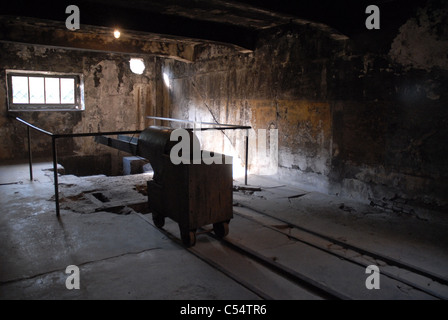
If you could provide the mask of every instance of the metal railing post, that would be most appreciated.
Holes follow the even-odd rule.
[[[247,185],[248,173],[248,155],[249,137],[249,129],[246,130],[245,145],[245,185]]]
[[[56,214],[59,218],[60,214],[59,201],[58,180],[57,161],[57,156],[56,141],[56,137],[52,135],[52,151],[53,161],[54,181],[55,198],[56,208]]]
[[[29,165],[29,169],[30,181],[33,181],[33,173],[32,162],[32,158],[31,141],[30,128],[31,127],[27,126],[27,130],[28,146],[28,153]]]

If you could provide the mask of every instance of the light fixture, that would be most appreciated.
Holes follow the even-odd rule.
[[[145,65],[143,59],[139,58],[131,58],[130,61],[130,68],[133,73],[137,74],[141,74],[143,73],[145,69]]]
[[[120,32],[118,29],[115,29],[114,32],[114,36],[116,39],[120,38],[121,33]]]

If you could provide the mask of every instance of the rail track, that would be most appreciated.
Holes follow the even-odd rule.
[[[260,299],[273,300],[300,299],[378,299],[382,300],[397,299],[427,299],[444,300],[448,298],[448,279],[411,264],[377,252],[373,252],[302,227],[246,206],[234,206],[234,218],[230,224],[230,234],[224,238],[219,238],[208,228],[198,230],[196,245],[186,249],[197,257],[229,277],[257,295]],[[381,286],[379,290],[370,290],[366,288],[366,268],[370,265],[377,265],[380,271]],[[177,224],[167,219],[167,223],[161,231],[172,240],[182,244]],[[146,221],[155,227],[150,215],[138,214]]]

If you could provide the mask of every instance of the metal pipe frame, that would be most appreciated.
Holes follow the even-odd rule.
[[[200,128],[196,130],[211,130],[209,129],[219,130],[234,129],[232,130],[239,129],[250,129],[253,127],[249,126],[236,125],[228,124],[223,124],[207,122],[199,122],[191,120],[185,120],[173,118],[169,118],[152,116],[148,116],[145,118],[157,120],[168,121],[186,123],[198,124],[205,125],[217,126],[219,127],[205,128]]]
[[[200,131],[213,130],[233,130],[244,129],[246,130],[245,145],[245,185],[249,184],[248,183],[248,159],[249,137],[249,129],[253,128],[250,126],[235,125],[229,124],[223,124],[207,122],[198,122],[190,120],[186,120],[171,118],[152,116],[147,116],[146,118],[155,120],[170,121],[175,122],[188,123],[204,125],[210,125],[214,127],[205,128],[201,127],[197,128],[185,128],[185,130],[196,130]]]
[[[30,128],[31,128],[48,136],[52,138],[52,159],[53,163],[54,183],[56,214],[59,218],[60,214],[60,208],[59,197],[58,182],[57,159],[57,138],[73,138],[77,137],[100,136],[108,135],[131,134],[138,134],[142,132],[142,130],[126,131],[103,132],[89,133],[60,134],[56,134],[42,129],[27,122],[19,117],[15,117],[16,120],[26,125],[27,127],[28,149],[29,164],[30,176],[30,180],[33,181],[32,157],[31,146],[31,141]]]
[[[31,127],[27,126],[27,137],[28,153],[29,165],[29,169],[30,181],[33,181],[33,175],[32,162],[32,158],[31,141],[30,128]]]
[[[125,134],[140,134],[143,130],[125,131],[99,132],[91,133],[54,134],[54,133],[44,130],[18,117],[15,117],[16,120],[27,126],[27,134],[28,156],[29,163],[30,181],[33,181],[32,155],[31,144],[31,139],[30,128],[31,128],[52,138],[52,155],[54,179],[54,186],[55,198],[56,214],[59,218],[60,214],[59,191],[58,186],[57,155],[57,143],[56,139],[61,138],[74,138],[78,137],[101,136]],[[202,128],[196,129],[201,131],[210,130],[229,130],[246,129],[245,146],[245,185],[247,185],[248,169],[248,158],[249,136],[249,129],[253,128],[250,126],[245,126],[226,124],[220,124],[205,122],[199,122],[170,118],[148,116],[147,118],[157,120],[191,123],[205,125],[210,125],[215,126],[210,128]]]

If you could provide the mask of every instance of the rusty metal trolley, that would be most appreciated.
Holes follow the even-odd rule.
[[[33,181],[30,127],[52,138],[52,146],[56,215],[60,216],[57,163],[57,153],[56,140],[62,138],[70,138],[94,136],[96,142],[135,155],[147,158],[150,162],[155,172],[152,180],[148,182],[148,202],[153,214],[153,221],[157,227],[163,227],[166,216],[178,222],[183,243],[188,246],[194,245],[196,240],[196,229],[212,223],[215,234],[221,238],[229,233],[229,223],[233,216],[232,205],[232,187],[233,183],[232,174],[232,165],[224,160],[225,155],[215,154],[214,159],[217,155],[223,158],[222,164],[205,164],[204,151],[200,150],[201,158],[200,163],[181,164],[175,165],[170,161],[169,154],[174,143],[169,139],[172,128],[166,127],[151,126],[144,130],[85,133],[59,134],[46,131],[17,117],[15,119],[27,126],[28,140],[28,150],[30,173],[30,180]],[[242,129],[247,130],[245,137],[245,182],[247,186],[248,148],[248,140],[250,126],[244,126],[201,122],[200,125],[211,125],[212,127],[200,128],[201,131],[208,130],[233,130]],[[190,123],[198,124],[197,122],[186,120],[148,116],[149,119]],[[125,134],[140,134],[139,138],[130,137]],[[117,139],[110,138],[109,135],[118,135]]]
[[[178,223],[182,242],[187,246],[193,246],[196,241],[196,229],[206,225],[213,224],[214,233],[219,237],[225,237],[229,231],[229,223],[233,216],[233,192],[232,163],[228,160],[232,158],[215,152],[213,159],[221,158],[220,163],[210,163],[211,159],[207,159],[208,153],[204,154],[202,149],[199,153],[199,159],[193,159],[195,151],[185,157],[183,163],[174,164],[170,156],[171,150],[176,142],[170,141],[170,135],[174,129],[166,127],[150,126],[140,134],[138,147],[139,155],[149,160],[154,170],[154,176],[147,184],[149,207],[152,213],[154,224],[161,229],[164,225],[166,216]],[[198,139],[193,132],[188,131],[192,142]],[[199,146],[199,141],[195,142]]]

